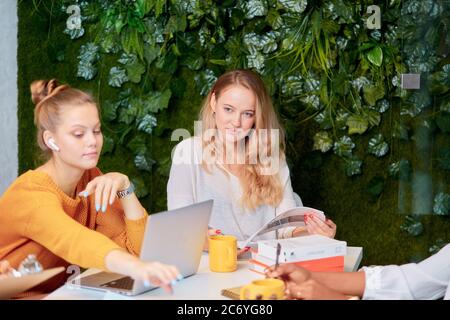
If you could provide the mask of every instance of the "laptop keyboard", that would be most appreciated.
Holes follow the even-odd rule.
[[[100,286],[103,287],[116,288],[121,289],[132,290],[134,282],[134,281],[135,280],[130,277],[125,277],[105,283]]]

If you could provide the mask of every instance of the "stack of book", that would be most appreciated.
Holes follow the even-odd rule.
[[[249,260],[250,264],[250,270],[258,273],[263,274],[267,268],[276,264],[277,252],[277,245],[280,244],[281,248],[278,260],[279,264],[291,263],[297,265],[314,272],[340,272],[344,271],[344,256],[346,255],[347,245],[346,241],[341,241],[318,235],[309,235],[295,238],[267,240],[258,241],[257,250],[253,250],[251,254],[252,258]]]

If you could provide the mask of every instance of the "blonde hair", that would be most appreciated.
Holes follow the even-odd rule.
[[[225,89],[233,85],[242,86],[253,92],[256,98],[254,131],[251,137],[258,137],[261,129],[267,129],[269,138],[265,141],[258,141],[258,148],[265,147],[269,156],[273,156],[271,148],[272,142],[270,138],[272,130],[276,130],[279,135],[279,141],[277,147],[279,147],[279,155],[280,159],[284,159],[285,142],[284,141],[284,131],[279,122],[270,97],[264,84],[260,77],[256,73],[249,70],[232,70],[220,76],[208,94],[203,103],[200,113],[200,118],[202,121],[202,132],[203,150],[216,150],[217,139],[213,136],[205,134],[205,130],[217,129],[212,108],[210,102],[214,93],[216,101]],[[240,182],[243,192],[241,199],[242,205],[252,210],[263,204],[277,206],[281,201],[283,197],[283,188],[278,174],[264,174],[265,165],[261,161],[260,157],[252,153],[252,148],[248,147],[251,138],[248,135],[245,139],[245,160],[243,172],[239,177]],[[202,167],[209,173],[207,164],[202,160]],[[256,159],[256,163],[249,161],[249,159]]]
[[[42,151],[48,156],[51,152],[51,151],[44,141],[43,134],[45,130],[54,131],[56,127],[60,122],[60,115],[63,108],[82,105],[88,103],[97,106],[94,100],[89,94],[74,88],[72,88],[68,85],[60,85],[56,79],[50,80],[39,80],[32,82],[30,88],[32,101],[35,105],[34,114],[34,122],[37,128],[37,142]]]

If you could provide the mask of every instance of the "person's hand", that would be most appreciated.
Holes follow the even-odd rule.
[[[172,294],[172,285],[176,283],[177,280],[183,279],[183,277],[175,266],[168,265],[157,262],[148,262],[138,261],[132,269],[131,273],[131,277],[136,280],[143,281],[145,286],[149,287],[151,282],[154,285],[161,287],[168,292]]]
[[[272,278],[277,278],[283,280],[287,286],[292,285],[298,285],[310,279],[311,277],[311,272],[299,266],[292,264],[283,264],[276,267],[272,266],[266,270],[266,276]]]
[[[1,260],[0,263],[0,279],[8,277],[8,273],[12,271],[12,269],[8,261],[6,260]]]
[[[210,250],[209,249],[209,237],[212,236],[216,235],[220,235],[222,234],[220,229],[215,229],[211,228],[210,230],[209,228],[206,234],[203,250],[206,251]]]
[[[328,219],[324,221],[313,215],[308,215],[310,216],[305,216],[305,221],[307,230],[309,234],[318,234],[326,236],[333,239],[336,233],[337,226],[336,225],[332,220]]]
[[[95,201],[96,211],[100,211],[105,212],[108,205],[112,205],[114,201],[117,196],[117,192],[126,189],[130,186],[130,182],[127,176],[123,174],[115,172],[111,172],[97,177],[90,181],[86,186],[85,190],[79,193],[79,195],[86,197],[92,194],[96,195],[95,196]]]
[[[299,284],[295,284],[291,283],[287,284],[286,292],[286,298],[289,299],[312,300],[345,300],[349,298],[347,296],[339,292],[329,288],[328,287],[313,279],[309,279]]]

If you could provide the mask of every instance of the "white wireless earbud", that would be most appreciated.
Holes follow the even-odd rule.
[[[60,151],[59,147],[58,147],[55,142],[51,137],[48,141],[48,144],[51,149],[55,151]]]

